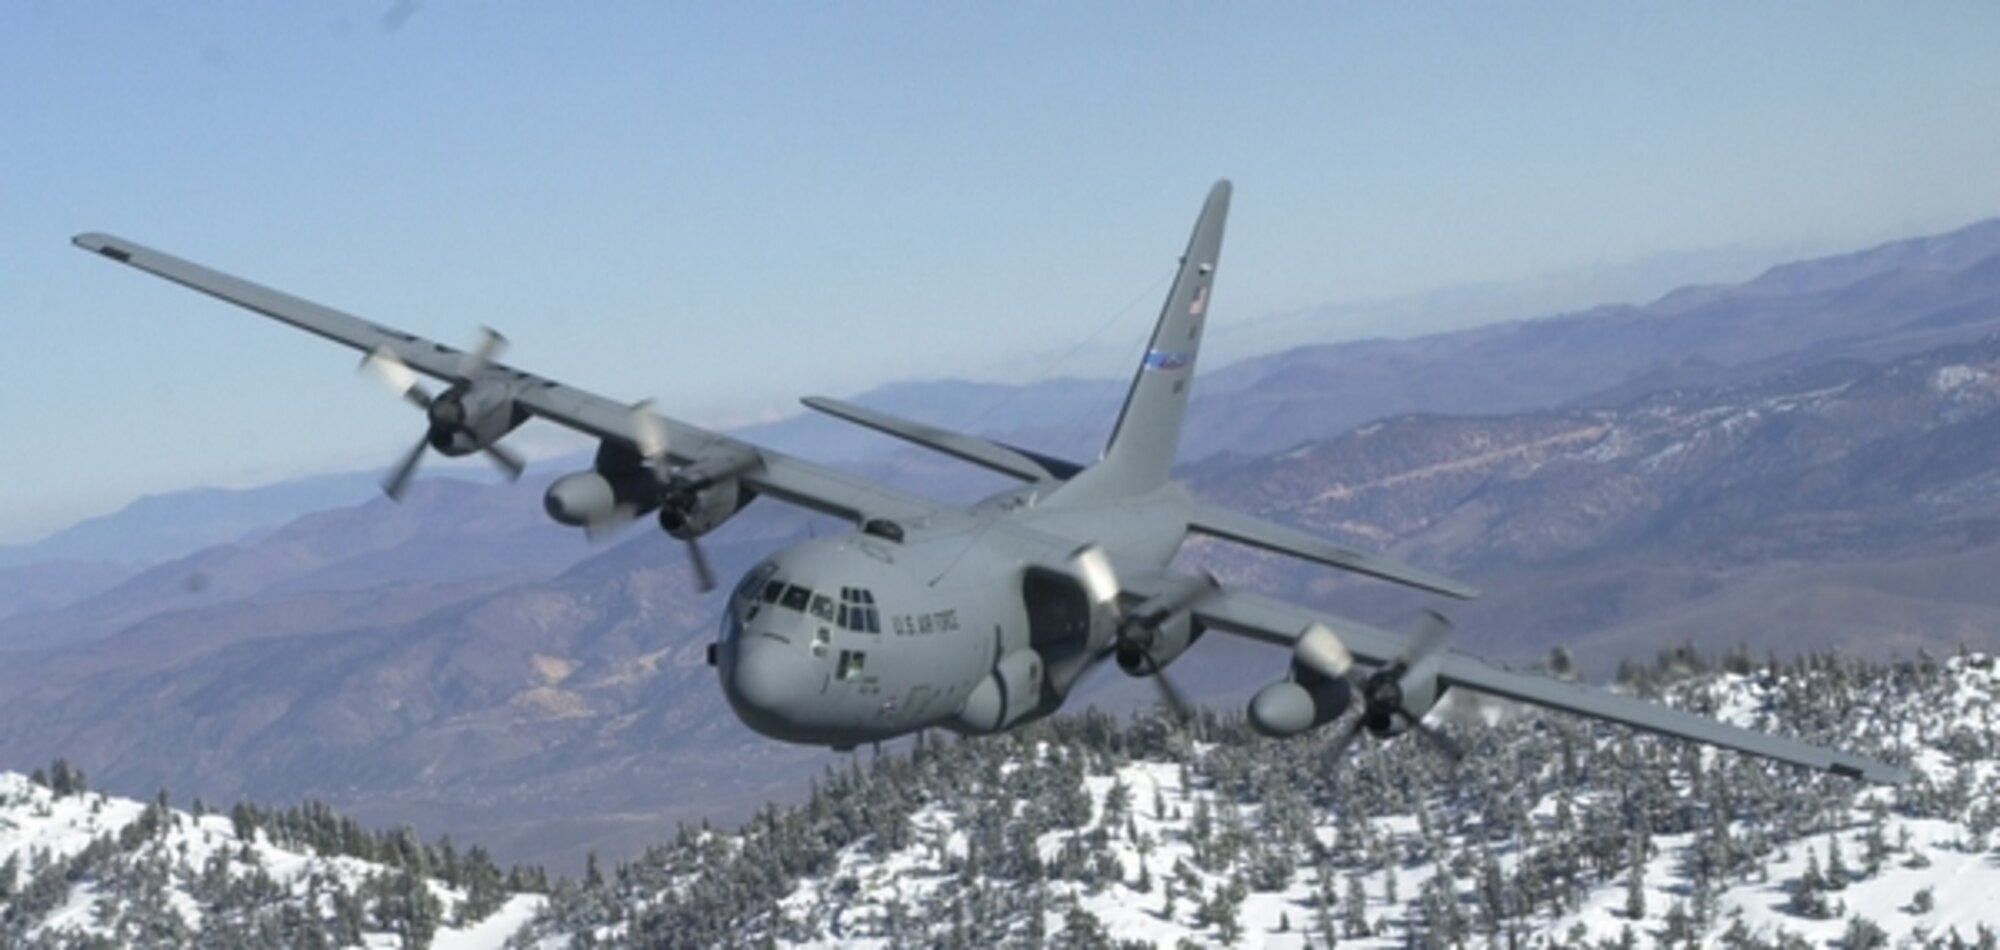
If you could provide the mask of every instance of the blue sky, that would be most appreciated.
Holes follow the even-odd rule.
[[[0,380],[0,541],[27,538],[147,493],[199,483],[245,484],[329,469],[385,465],[420,429],[417,415],[353,377],[345,351],[69,248],[71,233],[103,229],[425,335],[459,343],[488,323],[512,337],[511,362],[620,398],[650,397],[696,421],[739,421],[783,410],[793,397],[919,376],[1123,375],[1127,356],[1050,359],[1088,329],[1138,347],[1160,286],[1210,180],[1233,177],[1238,191],[1215,304],[1218,322],[1629,263],[1686,252],[1848,248],[2000,214],[2000,4],[1230,4],[1027,3],[157,4],[41,2],[0,6],[0,311],[10,369]],[[1399,331],[1358,318],[1325,338]]]

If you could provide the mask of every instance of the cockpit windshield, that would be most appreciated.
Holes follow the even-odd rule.
[[[819,619],[851,631],[879,634],[881,629],[879,612],[872,591],[864,588],[842,587],[837,600],[828,592],[817,592],[811,588],[766,574],[759,579],[762,586],[757,598],[761,603],[810,614]]]

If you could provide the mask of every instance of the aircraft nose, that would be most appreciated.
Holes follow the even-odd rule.
[[[737,701],[739,711],[753,727],[761,729],[793,727],[790,712],[819,691],[820,675],[797,647],[765,636],[751,636],[739,644],[733,668],[727,671],[729,695]]]

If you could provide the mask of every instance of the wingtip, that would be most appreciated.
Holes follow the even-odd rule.
[[[74,236],[71,240],[74,245],[82,249],[122,262],[130,261],[131,252],[120,246],[122,242],[110,235],[98,232],[85,232]]]
[[[1910,771],[1870,760],[1854,758],[1844,758],[1832,762],[1826,770],[1831,774],[1881,785],[1904,785],[1912,778]]]

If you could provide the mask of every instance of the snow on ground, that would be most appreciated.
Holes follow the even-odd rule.
[[[259,832],[250,842],[239,838],[234,822],[226,816],[168,809],[163,834],[137,847],[172,862],[167,904],[194,931],[203,925],[203,908],[186,890],[213,860],[222,860],[239,877],[260,868],[291,898],[306,903],[329,882],[338,880],[351,889],[386,868],[350,857],[310,854],[278,847]],[[0,771],[0,867],[13,862],[18,869],[15,881],[0,881],[9,893],[26,886],[37,864],[77,858],[100,839],[115,841],[148,813],[150,805],[91,791],[61,796],[23,774]],[[104,921],[99,902],[121,900],[128,896],[109,892],[88,874],[71,885],[67,899],[27,930],[26,937],[58,934],[112,936]],[[499,911],[463,929],[439,927],[433,945],[453,950],[499,947],[539,910],[546,898],[531,894],[514,896]],[[433,880],[427,885],[449,913],[467,895]],[[390,933],[363,931],[368,946],[400,947],[402,940]],[[319,913],[330,912],[322,894]]]
[[[1880,927],[1892,944],[1958,934],[1973,941],[1982,927],[2000,931],[2000,859],[1961,822],[1902,817],[1891,808],[1896,793],[1877,789],[1860,795],[1835,831],[1780,842],[1756,872],[1716,881],[1708,941],[1737,926],[1762,941],[1791,935],[1822,946],[1844,940],[1857,917]],[[1256,827],[1260,806],[1240,804],[1203,787],[1185,788],[1179,764],[1139,760],[1085,779],[1093,816],[1082,828],[1045,833],[1034,844],[1043,861],[1057,861],[1074,840],[1099,834],[1099,852],[1115,859],[1116,879],[1095,890],[1068,880],[1048,882],[1057,895],[1045,913],[1044,931],[1055,936],[1066,926],[1064,901],[1089,911],[1115,940],[1137,939],[1169,947],[1184,939],[1214,945],[1217,929],[1199,916],[1198,904],[1229,883],[1232,867],[1217,873],[1198,868],[1190,829],[1198,809],[1216,826]],[[877,859],[864,842],[845,851],[831,873],[803,881],[780,905],[789,919],[831,921],[821,937],[795,946],[888,946],[877,930],[895,902],[907,913],[929,893],[954,879],[946,859],[967,854],[962,816],[933,803],[917,812],[910,846]],[[1628,918],[1628,875],[1595,885],[1571,912],[1533,917],[1525,935],[1532,944],[1616,940],[1627,928],[1645,946],[1666,940],[1672,910],[1692,911],[1696,834],[1656,836],[1643,872],[1643,916]],[[1986,759],[1963,764],[1936,746],[1957,729],[1979,729],[1991,736],[1990,715],[2000,691],[2000,673],[1986,657],[1944,659],[1945,694],[1904,737],[1922,782],[1990,784],[2000,777],[2000,765]],[[1371,872],[1336,871],[1329,882],[1337,900],[1332,914],[1343,945],[1382,947],[1405,945],[1423,891],[1444,865],[1441,860],[1405,860]],[[1285,888],[1246,891],[1238,908],[1239,946],[1318,946],[1317,873],[1302,860]],[[1774,729],[1779,696],[1801,684],[1768,674],[1718,674],[1704,689],[1719,718],[1753,728]],[[1370,820],[1371,834],[1388,839],[1390,853],[1409,854],[1423,840],[1417,815],[1397,815]],[[1827,885],[1820,917],[1797,907],[1793,895],[1810,866],[1829,878],[1837,863],[1846,879]],[[1550,795],[1529,804],[1526,812],[1547,829],[1564,806],[1583,814],[1593,803],[1583,796]],[[1365,896],[1364,920],[1377,927],[1378,937],[1352,937],[1345,927],[1351,877]],[[1320,813],[1313,832],[1322,844],[1332,844],[1346,818]],[[1522,859],[1517,841],[1492,844],[1498,865],[1511,874]],[[1123,818],[1106,821],[1108,802],[1119,787],[1126,802]],[[1448,879],[1462,907],[1474,899],[1464,879]],[[1449,847],[1472,852],[1487,846],[1460,836]],[[1482,823],[1460,816],[1467,837]],[[1749,833],[1739,820],[1729,825],[1732,835]]]

